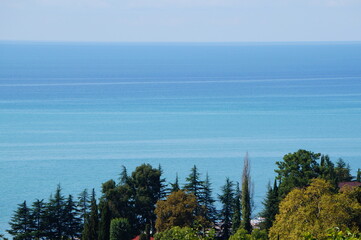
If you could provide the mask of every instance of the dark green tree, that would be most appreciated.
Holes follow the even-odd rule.
[[[160,200],[164,200],[167,194],[167,188],[166,179],[164,178],[162,178],[163,172],[163,170],[160,164],[159,163],[158,170],[160,174],[160,189],[158,199]]]
[[[61,240],[63,235],[64,235],[65,225],[65,203],[65,199],[61,192],[61,188],[59,184],[54,195],[55,196],[51,196],[49,202],[46,207],[45,214],[45,222],[47,231],[46,232],[47,238],[57,240]]]
[[[251,217],[251,213],[252,209],[251,202],[251,183],[250,168],[250,164],[248,156],[248,152],[244,159],[243,173],[242,176],[242,188],[241,197],[242,217],[242,228],[243,228],[249,233],[251,233],[252,229],[251,222],[250,223]]]
[[[73,199],[72,195],[69,195],[66,201],[65,206],[65,217],[64,221],[65,225],[64,233],[63,237],[72,240],[77,239],[81,236],[82,226],[82,220],[79,216],[79,211],[76,206],[76,204],[73,200]]]
[[[332,183],[335,187],[337,186],[337,182],[335,168],[333,163],[330,159],[328,155],[323,155],[321,156],[320,169],[320,177]]]
[[[178,173],[177,172],[175,181],[174,183],[170,183],[171,187],[170,189],[170,193],[176,192],[180,190],[179,183]]]
[[[110,236],[110,231],[111,215],[109,207],[107,202],[103,201],[99,204],[100,212],[100,216],[101,214],[99,225],[99,233],[98,240],[109,240]]]
[[[30,207],[29,209],[27,205],[25,200],[22,204],[19,204],[17,209],[14,213],[14,215],[9,223],[11,229],[6,231],[14,237],[14,240],[31,240],[32,238],[31,234],[32,235],[31,231],[32,231],[31,227],[32,225]]]
[[[79,194],[78,199],[78,204],[77,204],[80,211],[80,217],[82,220],[82,221],[83,226],[86,220],[86,216],[88,215],[90,208],[90,202],[89,195],[87,189],[85,189]]]
[[[222,223],[221,228],[221,234],[223,239],[228,239],[231,233],[230,229],[231,229],[232,224],[232,220],[234,208],[234,188],[233,190],[234,185],[232,181],[229,180],[229,178],[226,178],[226,182],[224,186],[222,188],[222,194],[218,196],[220,201],[222,205],[222,208],[220,212],[220,219]]]
[[[275,222],[275,217],[279,210],[279,203],[278,188],[276,178],[274,182],[273,189],[269,183],[268,188],[268,189],[266,197],[263,203],[264,207],[264,211],[260,214],[265,218],[264,227],[267,231],[268,230],[272,227],[274,220]]]
[[[197,165],[194,165],[189,176],[186,179],[186,183],[184,186],[184,190],[186,190],[188,192],[193,194],[196,198],[198,202],[199,202],[202,197],[204,190],[203,188],[204,182],[200,180],[200,174],[196,166]]]
[[[340,158],[339,158],[337,162],[336,163],[335,171],[336,175],[336,179],[337,183],[343,182],[347,182],[352,180],[353,178],[350,172],[351,171],[350,168],[349,164],[346,164],[344,160]]]
[[[127,219],[123,218],[116,218],[111,221],[110,230],[110,240],[127,240],[131,239],[132,236],[131,231],[131,227]]]
[[[32,234],[35,239],[42,239],[45,235],[46,225],[45,227],[44,220],[45,208],[45,204],[43,199],[41,200],[37,199],[32,205],[31,217],[31,221],[32,225],[31,224]]]
[[[236,188],[234,202],[234,212],[232,220],[232,230],[234,234],[237,231],[241,224],[241,193],[240,189],[239,182],[236,183]]]
[[[212,191],[213,192],[211,184],[208,173],[207,172],[205,180],[202,185],[203,192],[201,196],[200,202],[201,206],[204,206],[205,212],[204,216],[203,217],[209,222],[214,224],[216,217],[217,214],[216,209],[214,205],[215,201],[212,195]]]
[[[95,196],[95,190],[93,189],[92,191],[90,207],[91,207],[91,210],[86,219],[86,221],[84,225],[84,231],[83,229],[82,239],[85,240],[98,240],[99,217],[99,215],[98,208]]]
[[[279,175],[276,177],[280,180],[279,191],[280,198],[284,198],[293,188],[298,187],[303,187],[307,186],[310,182],[310,180],[319,176],[319,165],[317,162],[321,155],[320,153],[315,153],[301,149],[296,152],[287,154],[284,156],[283,161],[276,162],[278,169],[274,170]]]
[[[122,185],[127,184],[128,182],[129,177],[127,171],[126,167],[123,164],[122,166],[122,170],[120,174],[119,180],[119,184]]]
[[[358,169],[357,174],[356,181],[361,182],[361,169]]]

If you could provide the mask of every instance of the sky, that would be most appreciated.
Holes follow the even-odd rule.
[[[102,42],[277,42],[308,41],[361,41],[361,0],[0,0],[0,41],[14,40],[19,41],[79,41]]]

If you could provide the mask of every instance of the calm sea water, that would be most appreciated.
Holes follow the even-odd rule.
[[[2,42],[0,48],[0,232],[4,232],[12,213],[23,200],[47,199],[59,182],[63,188],[64,194],[77,194],[85,188],[100,190],[101,183],[111,178],[117,179],[123,164],[131,171],[140,163],[149,163],[156,167],[161,163],[168,181],[173,181],[177,172],[182,182],[196,163],[204,177],[208,171],[213,184],[215,198],[227,176],[234,181],[240,181],[243,157],[248,150],[252,164],[252,176],[255,187],[255,212],[260,212],[268,181],[273,179],[275,164],[285,154],[302,148],[316,152],[328,153],[334,161],[340,157],[349,162],[354,173],[361,164],[361,43],[255,44],[86,44],[64,43],[10,43]]]

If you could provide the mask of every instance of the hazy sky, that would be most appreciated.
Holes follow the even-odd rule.
[[[220,41],[361,41],[361,0],[0,0],[0,40],[29,40],[52,41],[203,41],[209,42]]]

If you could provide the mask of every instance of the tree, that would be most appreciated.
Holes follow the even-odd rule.
[[[300,149],[296,152],[287,154],[284,156],[283,161],[276,162],[278,169],[274,171],[279,174],[277,177],[280,181],[279,190],[279,194],[281,199],[285,197],[293,188],[298,187],[304,187],[309,185],[311,179],[315,178],[319,176],[319,166],[317,161],[320,157],[321,153],[313,153],[313,152]]]
[[[224,186],[222,188],[222,195],[219,195],[219,199],[222,205],[222,208],[220,212],[220,216],[222,224],[221,226],[222,236],[223,239],[228,239],[230,235],[230,231],[232,223],[233,212],[234,208],[234,197],[233,182],[228,179],[230,178],[226,178],[226,182]]]
[[[84,226],[86,219],[87,214],[88,216],[89,209],[89,205],[90,201],[89,196],[87,189],[85,189],[79,194],[78,199],[78,207],[80,210],[80,218],[82,219],[82,223]]]
[[[212,223],[214,223],[216,219],[216,213],[217,215],[216,209],[214,205],[215,200],[214,199],[212,195],[212,188],[208,173],[207,172],[205,181],[203,181],[203,187],[202,185],[203,191],[202,197],[200,200],[200,204],[205,207],[204,208],[205,212],[203,217],[209,222]]]
[[[91,205],[90,203],[91,210],[86,219],[86,221],[84,225],[84,231],[83,229],[82,239],[85,240],[98,240],[98,236],[99,218],[98,207],[96,201],[95,195],[95,191],[93,188],[91,198]]]
[[[357,174],[356,181],[361,182],[361,169],[358,169]]]
[[[252,212],[251,205],[251,183],[250,168],[250,164],[248,156],[248,152],[244,159],[243,173],[242,176],[242,191],[241,195],[242,209],[242,226],[249,234],[252,230],[252,227],[250,222],[251,218],[251,210]]]
[[[44,205],[43,199],[41,200],[37,199],[32,205],[31,218],[31,224],[32,234],[35,238],[36,239],[40,239],[44,237],[45,235],[45,229],[46,227],[44,223],[45,203]]]
[[[61,192],[62,188],[58,184],[56,191],[53,198],[51,195],[49,202],[46,207],[45,214],[45,224],[47,225],[47,229],[46,233],[47,237],[48,238],[56,240],[61,239],[64,234],[65,226],[65,220],[64,222],[65,216],[65,199]]]
[[[26,201],[25,201],[21,204],[19,204],[17,209],[14,213],[14,215],[9,223],[11,229],[6,231],[8,232],[8,233],[14,236],[14,240],[28,240],[32,239],[31,234],[31,224],[32,226],[30,208],[27,207]]]
[[[197,206],[197,202],[195,197],[193,194],[187,193],[181,190],[173,193],[168,196],[166,200],[162,200],[158,201],[156,206],[155,213],[157,215],[156,226],[157,231],[163,231],[171,228],[175,226],[184,227],[188,226],[191,227],[195,218],[194,211]]]
[[[182,228],[177,226],[170,229],[166,230],[162,232],[158,232],[155,236],[155,240],[185,240],[183,239],[190,240],[214,240],[215,233],[214,230],[211,230],[202,236],[199,235],[199,232],[189,227],[184,227]]]
[[[170,191],[171,193],[176,192],[180,190],[179,183],[178,173],[177,172],[175,181],[174,183],[170,183],[171,186]]]
[[[295,188],[284,198],[280,204],[280,209],[275,221],[269,232],[270,239],[301,239],[307,231],[318,239],[324,239],[327,235],[327,230],[336,226],[343,230],[350,229],[353,231],[359,231],[361,226],[361,189],[357,188],[353,189],[349,189],[341,193],[334,193],[332,184],[322,179],[313,179],[309,187],[303,188]]]
[[[101,214],[100,218],[99,229],[99,233],[98,240],[108,240],[110,237],[110,233],[111,215],[110,210],[107,201],[103,201],[99,204],[100,208],[100,214]]]
[[[232,230],[234,234],[239,228],[241,224],[241,193],[240,189],[239,182],[236,183],[236,188],[234,202],[234,212],[232,222]]]
[[[120,174],[119,180],[119,184],[122,185],[127,184],[129,179],[126,167],[123,164],[122,166],[122,170]]]
[[[350,172],[350,168],[349,164],[346,164],[343,159],[339,158],[336,164],[335,170],[336,178],[337,183],[342,182],[346,182],[351,181],[353,177],[352,176]]]
[[[273,223],[275,219],[276,213],[277,215],[279,210],[278,208],[279,204],[279,200],[277,182],[275,178],[273,188],[272,188],[269,183],[268,188],[268,189],[266,197],[263,203],[264,207],[264,211],[260,214],[265,218],[264,226],[266,230],[269,230],[272,226]]]
[[[72,195],[69,195],[66,201],[65,206],[65,217],[64,221],[65,225],[64,233],[63,237],[70,239],[79,239],[82,228],[82,220],[79,216],[79,212],[73,199]]]
[[[111,221],[110,230],[110,240],[127,240],[131,239],[132,235],[131,234],[131,227],[127,219],[123,218],[116,218]]]
[[[197,168],[196,165],[194,165],[189,176],[186,179],[186,183],[184,187],[184,190],[188,191],[188,192],[193,194],[196,198],[199,203],[201,198],[202,198],[203,188],[204,182],[200,180],[200,173],[199,173]]]

